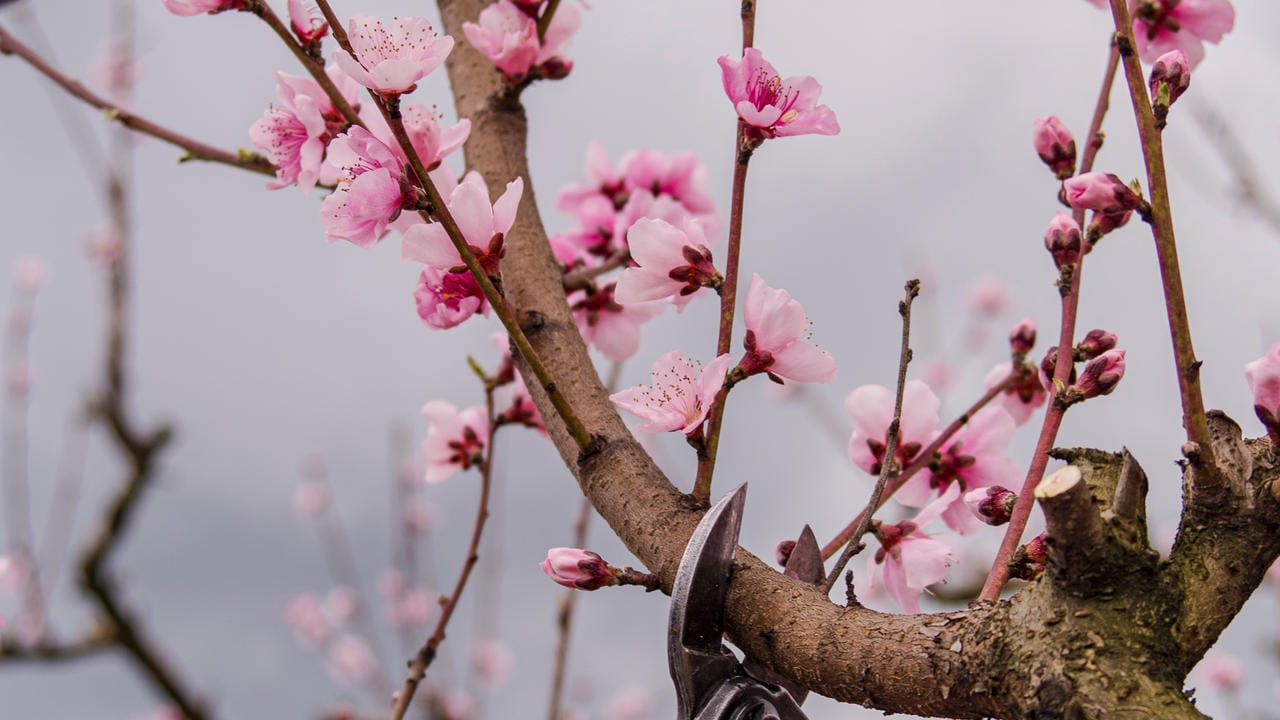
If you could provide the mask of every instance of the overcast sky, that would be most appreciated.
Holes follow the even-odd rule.
[[[137,145],[135,342],[130,357],[139,418],[174,420],[179,435],[113,569],[184,676],[228,718],[311,717],[340,699],[371,705],[369,695],[331,682],[320,656],[297,645],[280,614],[291,595],[331,587],[315,533],[289,511],[302,457],[323,454],[364,579],[369,583],[389,563],[390,440],[398,426],[416,443],[426,429],[416,413],[423,401],[480,402],[464,356],[494,362],[488,336],[498,324],[475,320],[447,333],[427,331],[412,311],[415,268],[400,262],[397,241],[368,250],[324,242],[313,195],[263,189],[264,178],[219,166],[176,162],[179,153],[154,141]],[[1056,206],[1056,184],[1029,147],[1032,119],[1054,113],[1083,136],[1106,59],[1110,17],[1080,0],[1008,2],[766,2],[760,3],[756,44],[783,73],[815,75],[844,132],[770,142],[755,155],[748,181],[742,268],[792,292],[808,310],[815,340],[838,359],[838,380],[807,391],[818,411],[780,402],[763,381],[735,390],[717,476],[723,489],[750,479],[743,544],[762,556],[808,521],[825,541],[863,504],[871,483],[846,459],[843,396],[860,384],[893,382],[899,329],[895,309],[904,279],[924,274],[926,288],[917,308],[917,371],[944,357],[958,370],[946,408],[954,413],[976,396],[981,375],[1005,353],[999,342],[967,350],[966,292],[986,278],[1006,288],[1011,306],[991,324],[997,339],[1025,315],[1051,335],[1058,323],[1054,271],[1040,240]],[[1166,132],[1175,218],[1207,402],[1260,435],[1240,368],[1280,337],[1276,289],[1280,235],[1235,202],[1230,176],[1188,112],[1194,103],[1217,109],[1264,169],[1280,156],[1280,95],[1268,69],[1277,65],[1280,6],[1266,0],[1238,0],[1236,30],[1209,52]],[[599,139],[613,156],[637,147],[698,152],[721,213],[727,216],[734,122],[714,58],[739,50],[738,2],[594,1],[574,44],[572,77],[528,90],[533,185],[552,231],[569,229],[573,220],[554,211],[555,189],[580,179],[586,140]],[[31,254],[47,260],[52,279],[37,301],[30,447],[35,517],[41,525],[77,411],[100,374],[104,280],[83,253],[85,236],[105,222],[101,193],[68,134],[67,114],[103,139],[101,115],[69,103],[15,58],[0,58],[3,106],[0,270]],[[485,699],[490,718],[544,716],[558,589],[535,568],[549,546],[568,544],[579,494],[551,447],[531,433],[502,436],[495,518],[471,598],[491,598],[457,616],[434,676],[458,682],[476,623],[512,647],[517,663],[510,683]],[[1090,256],[1080,326],[1110,328],[1128,351],[1128,374],[1114,395],[1071,411],[1058,444],[1132,449],[1151,477],[1155,532],[1170,533],[1179,490],[1180,413],[1150,234],[1135,222]],[[148,0],[137,11],[142,64],[135,108],[148,117],[225,149],[248,146],[247,128],[273,99],[273,71],[299,72],[274,37],[249,15],[178,18]],[[571,663],[576,688],[594,687],[593,718],[616,689],[634,683],[655,694],[655,719],[673,712],[664,654],[666,598],[627,588],[581,596]],[[125,664],[106,656],[73,666],[0,669],[6,718],[134,718],[159,705]],[[28,3],[66,71],[85,78],[109,31],[108,1],[38,0]],[[674,347],[707,360],[714,343],[715,308],[706,301],[647,324],[641,351],[624,369],[625,385],[647,380],[651,360]],[[451,585],[474,512],[476,477],[461,475],[425,493],[444,521],[429,545],[438,590]],[[1098,168],[1128,178],[1142,176],[1127,96],[1117,91]],[[89,438],[85,499],[75,528],[78,542],[122,469],[102,437]],[[1274,596],[1259,595],[1223,641],[1236,653],[1260,659],[1273,638],[1247,629],[1275,616]],[[55,627],[67,636],[83,629],[86,615],[65,575],[54,588]],[[426,0],[337,0],[338,13],[436,14]],[[655,440],[655,456],[677,479],[690,477],[693,458],[679,437]],[[1251,661],[1247,690],[1255,707],[1271,703],[1274,664]],[[619,565],[634,561],[597,519],[589,546]],[[453,120],[442,72],[415,93]],[[815,698],[807,707],[813,718],[864,717],[862,711]],[[35,26],[10,7],[0,21],[18,36],[32,39]],[[388,631],[380,646],[394,678],[404,655]],[[1025,467],[1035,430],[1022,429],[1012,451]]]

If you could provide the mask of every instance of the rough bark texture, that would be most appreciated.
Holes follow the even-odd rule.
[[[1279,551],[1276,460],[1266,440],[1244,442],[1234,424],[1217,423],[1219,440],[1238,452],[1216,455],[1234,458],[1236,486],[1217,495],[1208,507],[1189,500],[1173,560],[1162,564],[1147,545],[1142,501],[1146,478],[1121,456],[1089,450],[1066,453],[1085,475],[1103,531],[1093,547],[1052,554],[1046,576],[1009,600],[958,612],[911,616],[886,615],[859,607],[838,607],[812,588],[790,580],[741,549],[726,605],[726,622],[732,639],[749,653],[819,694],[888,711],[957,718],[1202,718],[1181,691],[1185,675],[1243,604]],[[535,382],[530,388],[548,424],[553,441],[587,497],[631,551],[670,587],[678,561],[701,511],[675,489],[629,433],[607,397],[570,314],[536,206],[526,160],[527,118],[490,63],[462,41],[446,63],[460,116],[472,119],[472,135],[465,149],[468,166],[483,173],[495,197],[510,179],[523,175],[526,188],[502,267],[503,289],[530,340],[595,443],[581,454]],[[445,31],[462,39],[461,23],[477,18],[485,0],[440,0]],[[1089,572],[1061,566],[1070,557],[1095,557],[1099,567]],[[1250,467],[1240,475],[1243,447]],[[1060,549],[1077,538],[1054,538]],[[1124,502],[1113,511],[1118,485]]]

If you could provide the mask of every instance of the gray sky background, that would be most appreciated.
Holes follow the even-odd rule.
[[[394,239],[370,251],[324,243],[314,196],[262,189],[265,179],[219,166],[176,163],[177,151],[143,140],[137,149],[133,385],[140,418],[175,420],[179,435],[113,569],[183,674],[226,718],[311,717],[338,699],[371,703],[361,691],[332,684],[319,656],[296,645],[280,614],[290,596],[330,586],[313,530],[289,511],[301,457],[323,452],[366,581],[389,562],[390,432],[403,425],[416,443],[425,431],[417,408],[432,397],[467,405],[480,400],[463,360],[468,353],[492,364],[491,322],[474,321],[447,333],[426,331],[412,309],[415,268],[401,263]],[[734,392],[719,472],[720,488],[751,480],[743,543],[762,556],[808,521],[825,541],[862,505],[870,484],[843,452],[850,425],[838,406],[852,387],[892,381],[899,335],[895,307],[905,279],[932,267],[917,312],[917,364],[944,355],[961,369],[946,407],[954,413],[975,396],[981,375],[1005,353],[1000,342],[966,355],[964,293],[978,278],[994,278],[1008,290],[1013,306],[994,323],[996,339],[1027,314],[1050,336],[1058,323],[1053,269],[1040,240],[1056,206],[1056,185],[1029,146],[1032,119],[1055,113],[1082,137],[1105,63],[1110,19],[1081,0],[877,3],[832,1],[760,4],[756,44],[784,74],[813,74],[842,125],[842,135],[770,141],[756,156],[749,174],[742,268],[790,290],[807,308],[816,340],[838,359],[839,380],[809,393],[838,413],[829,421],[775,398],[762,381]],[[572,48],[573,75],[528,90],[533,186],[553,232],[573,223],[553,209],[556,188],[580,178],[586,139],[599,138],[614,157],[633,147],[700,153],[722,216],[727,215],[734,119],[714,58],[738,52],[738,2],[595,1]],[[1237,0],[1237,29],[1209,52],[1166,132],[1175,218],[1206,398],[1259,435],[1241,368],[1280,336],[1276,288],[1280,236],[1234,202],[1228,173],[1186,110],[1195,102],[1219,109],[1262,168],[1280,156],[1280,92],[1273,77],[1280,6],[1266,0]],[[48,260],[53,278],[37,302],[30,446],[35,518],[42,520],[75,412],[100,374],[103,278],[83,256],[83,238],[103,222],[103,205],[57,115],[78,112],[100,138],[106,125],[97,114],[64,101],[19,60],[0,58],[3,116],[0,269],[32,253]],[[1080,325],[1112,329],[1128,352],[1128,374],[1114,396],[1072,410],[1058,444],[1132,449],[1151,475],[1153,513],[1172,519],[1178,496],[1179,411],[1152,245],[1146,226],[1136,223],[1106,240],[1087,266]],[[512,682],[485,701],[489,717],[543,717],[558,590],[535,567],[548,547],[568,543],[579,494],[550,446],[530,433],[502,435],[497,510],[483,561],[501,563],[468,591],[470,601],[490,587],[497,634],[517,655]],[[273,99],[273,70],[298,71],[267,29],[246,15],[177,19],[149,0],[138,13],[142,68],[135,108],[148,117],[224,148],[248,146],[247,128]],[[624,588],[580,597],[570,671],[595,685],[594,718],[613,690],[635,682],[656,694],[656,717],[670,716],[672,701],[664,658],[666,598]],[[127,719],[158,705],[124,663],[104,656],[73,666],[0,668],[4,717]],[[36,0],[33,10],[65,70],[84,78],[107,33],[109,1]],[[652,359],[674,347],[707,360],[714,343],[715,308],[705,301],[646,325],[642,350],[625,368],[626,385],[646,380]],[[1275,594],[1259,593],[1223,643],[1249,659],[1247,697],[1255,708],[1273,705]],[[451,585],[469,530],[477,483],[461,474],[426,493],[445,521],[430,543],[440,588]],[[1098,170],[1142,176],[1127,96],[1117,89]],[[77,540],[121,469],[101,437],[92,436]],[[454,622],[438,671],[458,680],[475,620],[471,603]],[[436,14],[426,0],[338,0],[338,13]],[[73,635],[86,617],[66,576],[54,587],[56,627]],[[689,477],[693,459],[680,438],[661,437],[655,455],[678,478]],[[619,565],[632,560],[597,520],[589,546]],[[814,719],[880,716],[815,698],[808,707]],[[415,93],[453,119],[442,72]],[[1025,467],[1035,429],[1023,427],[1012,452]],[[396,677],[403,655],[386,634],[384,660]],[[22,38],[32,37],[10,9],[0,20]]]

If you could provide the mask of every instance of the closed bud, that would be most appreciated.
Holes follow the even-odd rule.
[[[1119,338],[1113,333],[1100,329],[1092,329],[1075,348],[1075,359],[1079,362],[1089,361],[1116,347]]]
[[[796,540],[783,540],[778,543],[775,548],[775,558],[779,566],[785,567],[796,545]]]
[[[1111,213],[1094,213],[1088,228],[1089,246],[1091,250],[1093,246],[1101,237],[1128,223],[1132,216],[1132,211],[1126,211]]]
[[[573,589],[594,590],[612,584],[615,572],[597,553],[576,548],[550,548],[546,559],[540,563],[540,567],[547,576],[560,585]]]
[[[967,492],[963,497],[964,502],[971,512],[986,524],[994,526],[999,526],[1008,523],[1011,517],[1014,505],[1017,500],[1017,494],[1003,487],[997,486],[980,488]]]
[[[1029,317],[1019,322],[1013,329],[1009,336],[1009,343],[1013,354],[1018,357],[1024,357],[1033,349],[1037,335],[1035,325]]]
[[[1047,550],[1045,542],[1045,534],[1042,533],[1020,547],[1009,564],[1010,577],[1030,581],[1037,579],[1045,570],[1047,563]]]
[[[1074,264],[1080,259],[1082,246],[1082,236],[1080,227],[1069,214],[1059,211],[1050,223],[1045,235],[1045,246],[1052,256],[1058,268]]]
[[[1056,392],[1053,381],[1059,355],[1057,345],[1048,350],[1040,365],[1041,380],[1044,388],[1052,394]],[[1067,384],[1069,385],[1075,382],[1076,378],[1076,372],[1073,365],[1068,375]]]
[[[1142,202],[1141,197],[1115,175],[1110,173],[1090,172],[1065,180],[1064,187],[1067,202],[1072,208],[1092,210],[1099,213],[1110,214],[1119,214],[1136,209]]]
[[[1076,155],[1076,143],[1068,128],[1055,115],[1033,121],[1033,144],[1038,155],[1060,180],[1068,179],[1075,173]]]
[[[1111,349],[1089,361],[1084,368],[1078,381],[1072,385],[1072,389],[1080,400],[1108,394],[1113,391],[1123,377],[1125,370],[1125,350]]]
[[[1175,49],[1162,55],[1155,61],[1149,79],[1149,86],[1153,105],[1158,123],[1162,126],[1169,107],[1188,89],[1190,81],[1190,64],[1186,55],[1182,50]]]

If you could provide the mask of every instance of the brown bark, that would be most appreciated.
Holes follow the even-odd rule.
[[[957,718],[1000,717],[1064,718],[1203,717],[1181,693],[1185,674],[1240,608],[1280,549],[1280,505],[1270,487],[1278,472],[1268,444],[1251,442],[1252,471],[1243,483],[1251,503],[1187,505],[1194,524],[1183,532],[1171,563],[1161,564],[1146,543],[1138,468],[1125,466],[1122,456],[1092,451],[1076,452],[1099,516],[1101,536],[1090,541],[1104,546],[1109,562],[1080,586],[1077,572],[1051,560],[1046,578],[1005,601],[958,612],[910,616],[887,615],[855,606],[839,607],[811,587],[789,580],[741,549],[726,605],[726,623],[733,640],[748,652],[819,694],[888,711]],[[561,456],[591,502],[631,551],[670,587],[679,558],[701,512],[690,498],[678,492],[631,436],[611,405],[571,316],[538,212],[526,162],[527,120],[522,106],[487,60],[461,41],[446,63],[460,116],[472,120],[472,133],[465,152],[468,165],[484,174],[495,196],[512,177],[524,176],[526,189],[502,268],[503,288],[535,350],[593,438],[593,446],[581,454],[535,383],[530,386]],[[446,32],[462,38],[461,23],[477,18],[484,0],[439,0]],[[1119,512],[1114,511],[1117,486],[1124,488]]]

